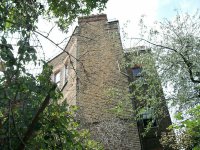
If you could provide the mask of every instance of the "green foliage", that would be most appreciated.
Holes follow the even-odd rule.
[[[125,64],[129,66],[134,64],[141,65],[143,69],[142,73],[142,77],[134,81],[131,85],[134,95],[137,95],[135,99],[141,104],[136,113],[139,115],[141,111],[144,107],[151,107],[154,111],[154,116],[160,118],[166,113],[161,109],[166,106],[164,104],[161,90],[160,80],[162,82],[162,86],[171,93],[165,93],[165,97],[170,106],[175,106],[177,113],[176,118],[178,123],[172,126],[171,125],[171,130],[176,129],[181,132],[177,136],[177,142],[180,144],[173,147],[175,139],[173,131],[168,134],[168,133],[163,137],[164,141],[163,142],[165,146],[170,146],[175,149],[199,149],[199,143],[200,132],[199,123],[199,116],[200,108],[199,110],[200,98],[199,92],[200,82],[200,78],[199,74],[200,66],[200,43],[199,36],[200,32],[199,27],[200,27],[199,20],[200,16],[198,11],[193,15],[177,13],[176,17],[171,21],[165,19],[164,21],[156,23],[154,28],[149,28],[143,24],[141,20],[141,38],[136,38],[135,40],[143,41],[147,47],[151,49],[151,54],[143,54],[143,57],[138,57],[138,59],[133,56],[129,58],[129,62]],[[156,67],[158,75],[154,73]],[[148,89],[143,87],[148,86]]]
[[[133,48],[133,52],[127,53],[125,54],[126,60],[125,65],[129,70],[130,68],[131,67],[138,66],[142,68],[142,71],[139,77],[133,77],[131,71],[130,73],[130,77],[132,81],[130,84],[131,93],[133,100],[134,105],[135,105],[134,109],[136,116],[136,120],[141,120],[141,114],[143,114],[145,110],[149,108],[154,111],[152,111],[152,116],[155,118],[160,118],[164,117],[168,115],[168,112],[164,110],[166,110],[166,104],[164,100],[164,95],[162,91],[161,82],[161,81],[157,73],[155,66],[155,59],[152,54],[150,50],[148,49],[144,52],[143,53]]]
[[[18,49],[18,55],[14,57],[14,54],[10,45],[4,37],[2,37],[0,59],[1,57],[1,64],[3,61],[3,74],[1,77],[0,91],[1,101],[0,112],[1,110],[1,126],[0,131],[1,135],[1,147],[4,149],[15,147],[19,144],[19,141],[23,139],[23,135],[26,131],[31,121],[42,102],[46,96],[46,91],[50,91],[50,90],[53,85],[50,81],[50,76],[52,72],[44,70],[42,74],[36,77],[34,77],[26,72],[25,65],[26,63],[31,61],[35,62],[36,54],[34,48],[30,46],[29,42],[29,38],[25,37],[23,42],[21,39],[18,43],[19,48]],[[43,84],[44,79],[48,80],[47,84]]]
[[[177,123],[176,123],[169,127],[169,133],[167,134],[164,134],[161,141],[164,146],[173,148],[174,149],[187,149],[198,150],[200,147],[200,142],[199,144],[200,138],[200,105],[198,105],[196,106],[185,113],[184,114],[180,113],[179,113],[176,115]],[[176,129],[176,137],[173,133],[173,129]],[[177,141],[176,143],[172,142],[172,140]],[[173,134],[168,134],[170,133],[172,133]]]
[[[18,30],[21,30],[22,32],[31,31],[35,30],[37,28],[35,24],[38,20],[39,16],[43,16],[45,18],[49,18],[50,20],[53,18],[55,19],[57,23],[61,30],[67,30],[68,27],[78,16],[83,15],[87,15],[95,9],[97,9],[101,12],[105,7],[106,2],[107,4],[107,0],[73,0],[49,0],[39,1],[29,0],[31,1],[23,0],[2,0],[0,3],[0,31],[9,29],[9,31],[14,32]]]
[[[120,89],[114,87],[107,89],[105,92],[106,95],[108,100],[107,103],[108,104],[112,104],[114,100],[115,101],[118,100],[117,103],[117,105],[107,110],[110,113],[112,113],[119,118],[123,118],[132,119],[132,117],[131,117],[133,112],[132,105],[130,100],[131,94],[129,94],[126,90],[122,89],[118,90]]]
[[[80,0],[68,0],[70,1],[62,0],[56,0],[58,1],[52,0],[47,0],[49,5],[47,12],[51,14],[57,18],[58,25],[62,30],[66,30],[68,26],[74,19],[83,14],[85,15],[89,15],[89,14],[92,10],[96,8],[100,11],[101,11],[104,9],[105,5],[108,0]],[[67,14],[66,12],[67,9]]]
[[[58,104],[57,101],[53,101],[47,108],[43,114],[41,119],[36,126],[35,131],[35,137],[31,139],[29,144],[28,146],[31,150],[32,146],[38,149],[67,149],[65,150],[71,149],[75,149],[79,150],[86,149],[102,149],[101,145],[91,140],[89,140],[89,132],[85,130],[82,130],[78,129],[79,126],[77,122],[75,122],[74,117],[74,111],[69,111],[68,108],[67,110],[68,106],[64,101],[62,104]]]
[[[1,18],[0,22],[1,26],[0,27],[0,31],[9,30],[10,32],[14,32],[18,30],[23,30],[23,32],[30,31],[34,30],[36,28],[35,24],[38,20],[38,18],[44,11],[44,7],[41,3],[36,1],[16,0],[2,0],[0,3],[0,18]]]
[[[67,29],[68,25],[74,21],[76,17],[83,15],[87,15],[94,9],[102,10],[105,6],[107,0],[86,0],[82,1],[70,0],[66,1],[62,0],[55,1],[55,0],[40,1],[34,0],[1,0],[0,3],[0,83],[0,145],[1,149],[73,149],[81,150],[84,149],[102,149],[101,145],[94,141],[90,140],[88,131],[79,129],[78,123],[74,119],[74,111],[70,110],[67,104],[58,102],[63,97],[59,89],[55,89],[56,85],[51,82],[52,67],[43,61],[43,70],[41,74],[34,76],[27,71],[27,65],[32,64],[36,65],[38,61],[37,54],[37,48],[33,44],[31,37],[37,29],[36,23],[38,22],[39,17],[48,18],[50,22],[53,19],[63,31]],[[9,37],[11,35],[19,37],[12,41]]]

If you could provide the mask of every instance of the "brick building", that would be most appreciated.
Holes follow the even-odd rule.
[[[127,111],[122,114],[124,115],[117,115],[112,110],[124,102],[127,110],[132,109],[132,102],[130,101],[124,100],[123,95],[127,95],[129,92],[128,80],[127,76],[122,73],[123,72],[120,68],[121,61],[123,60],[123,50],[120,37],[118,21],[108,22],[106,14],[96,15],[79,18],[78,23],[80,25],[76,27],[65,49],[66,50],[48,62],[53,66],[53,73],[52,78],[63,92],[64,98],[68,103],[70,105],[74,105],[78,106],[77,118],[80,122],[82,128],[86,128],[90,130],[92,138],[102,143],[105,147],[105,149],[137,150],[144,149],[162,149],[159,144],[158,137],[153,136],[153,137],[142,138],[139,131],[142,127],[134,121],[130,119],[132,114]],[[117,94],[113,97],[108,95],[112,94],[112,89],[117,89]],[[166,126],[170,124],[170,119],[169,117]]]

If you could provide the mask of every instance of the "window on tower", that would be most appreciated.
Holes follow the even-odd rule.
[[[140,67],[133,67],[132,69],[132,73],[133,77],[140,77],[141,76],[142,68]]]
[[[154,116],[153,115],[153,110],[150,108],[146,109],[141,115],[142,120],[143,124],[143,127],[146,128],[150,125],[152,127],[157,127],[157,122]]]
[[[69,68],[66,64],[65,66],[64,71],[64,85],[67,81],[68,83],[69,72]]]
[[[55,73],[54,77],[54,81],[57,85],[59,88],[60,84],[60,79],[61,75],[60,71],[59,71]]]

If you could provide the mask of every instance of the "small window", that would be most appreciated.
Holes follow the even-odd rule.
[[[143,119],[143,124],[144,128],[147,128],[150,123],[151,127],[157,127],[157,123],[155,119],[151,118],[147,119]]]
[[[140,67],[136,67],[132,68],[132,73],[133,77],[140,77],[141,76],[142,68]]]
[[[60,84],[60,71],[58,71],[54,76],[54,81],[57,85],[59,88]]]
[[[152,109],[148,108],[148,109],[144,111],[141,115],[142,120],[143,124],[143,127],[146,128],[147,128],[148,125],[151,124],[151,127],[157,127],[157,123],[155,118],[153,117],[153,113]]]
[[[65,65],[64,72],[64,78],[65,80],[64,81],[65,83],[68,82],[69,70],[67,65]]]

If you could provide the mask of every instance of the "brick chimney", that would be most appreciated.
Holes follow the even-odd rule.
[[[80,17],[78,19],[78,24],[82,24],[90,22],[103,21],[107,21],[107,15],[105,14],[97,14],[99,15],[95,15]]]

